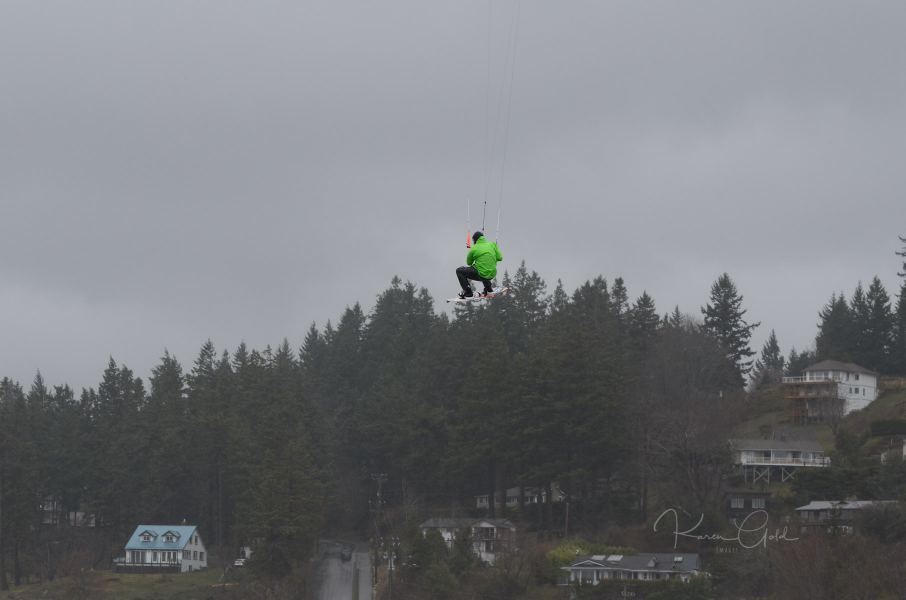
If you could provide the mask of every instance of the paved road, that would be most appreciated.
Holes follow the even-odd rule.
[[[340,546],[333,547],[328,543],[321,543],[321,557],[316,569],[317,574],[318,588],[314,596],[315,600],[371,600],[372,592],[370,554],[360,545],[352,555],[351,560],[342,561],[339,551]],[[358,588],[356,597],[356,582]]]

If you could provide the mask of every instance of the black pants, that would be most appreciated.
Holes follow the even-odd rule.
[[[491,280],[482,278],[474,267],[468,267],[464,266],[456,269],[456,273],[461,287],[465,292],[471,292],[472,290],[471,285],[468,280],[479,281],[483,283],[485,292],[491,292],[493,289]]]

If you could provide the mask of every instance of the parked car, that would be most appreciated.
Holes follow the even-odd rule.
[[[245,567],[246,565],[247,559],[245,558],[238,558],[234,560],[233,566],[236,567]]]

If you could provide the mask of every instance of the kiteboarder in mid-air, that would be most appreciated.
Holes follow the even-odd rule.
[[[455,269],[462,291],[458,294],[458,299],[473,298],[474,294],[470,281],[480,281],[483,285],[483,292],[478,296],[484,298],[491,297],[494,293],[492,282],[496,275],[496,264],[503,259],[502,255],[496,243],[488,240],[481,231],[476,231],[472,236],[473,244],[466,257],[466,265]]]

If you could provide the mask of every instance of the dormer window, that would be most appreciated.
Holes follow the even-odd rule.
[[[170,543],[174,542],[174,538],[172,534],[167,534],[165,537],[165,542]]]
[[[147,533],[144,533],[142,536],[142,541],[145,542],[150,542],[151,540],[151,535]]]

